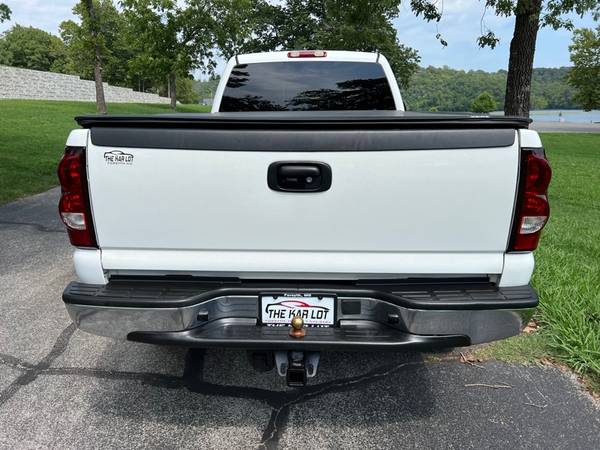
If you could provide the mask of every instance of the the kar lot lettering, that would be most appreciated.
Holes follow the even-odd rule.
[[[330,312],[328,308],[318,309],[315,307],[307,307],[309,308],[289,309],[277,309],[267,308],[267,312],[269,319],[285,319],[291,321],[292,317],[299,316],[304,319],[317,320],[327,320],[328,316]]]
[[[107,164],[113,164],[111,165],[120,164],[124,164],[131,165],[133,161],[133,155],[117,150],[112,151],[104,153],[104,158]]]

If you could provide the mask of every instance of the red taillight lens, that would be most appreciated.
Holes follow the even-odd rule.
[[[298,51],[291,51],[287,53],[288,58],[298,58],[319,57],[325,57],[327,56],[327,52],[322,50],[302,50]]]
[[[519,197],[509,251],[532,251],[536,249],[543,229],[548,220],[550,211],[547,195],[547,191],[551,178],[551,169],[542,149],[522,149],[521,176],[519,191]]]
[[[78,147],[66,147],[65,153],[58,166],[58,175],[61,185],[62,193],[59,205],[59,212],[62,220],[66,226],[72,244],[81,247],[97,247],[94,231],[87,188],[85,157],[85,149]]]
[[[58,166],[58,175],[62,189],[64,192],[78,191],[81,184],[82,173],[81,172],[81,155],[75,148],[67,148]]]
[[[542,151],[536,154],[537,153],[528,152],[526,156],[526,163],[527,171],[525,181],[525,191],[528,192],[542,195],[546,194],[551,178],[551,168]]]

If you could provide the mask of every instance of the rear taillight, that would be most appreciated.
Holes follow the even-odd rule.
[[[544,152],[543,148],[535,149],[522,149],[522,154],[519,187],[519,194],[513,228],[509,247],[509,251],[532,251],[537,248],[542,230],[549,218],[549,206],[547,192],[552,173]]]
[[[322,50],[301,50],[299,51],[289,51],[287,55],[289,59],[290,58],[299,58],[320,57],[325,57],[327,56],[327,52]]]
[[[80,247],[97,247],[94,231],[87,187],[85,156],[85,148],[79,147],[66,147],[65,152],[58,166],[58,176],[61,184],[62,194],[59,203],[59,212],[62,220],[66,226],[69,236],[72,245]]]

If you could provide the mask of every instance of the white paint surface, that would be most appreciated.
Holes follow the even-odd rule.
[[[517,142],[512,147],[456,150],[361,152],[245,152],[144,149],[120,149],[134,155],[132,165],[108,165],[102,156],[115,148],[88,146],[88,160],[92,208],[99,245],[103,250],[103,269],[135,269],[144,270],[367,273],[413,274],[418,273],[501,273],[512,216],[518,160]],[[270,163],[282,160],[317,160],[331,165],[333,177],[331,189],[321,193],[283,193],[270,190],[267,184],[267,169]]]

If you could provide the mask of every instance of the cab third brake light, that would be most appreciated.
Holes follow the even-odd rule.
[[[291,51],[287,53],[288,58],[300,58],[321,57],[325,57],[327,56],[327,52],[322,50],[302,50],[298,51]]]

